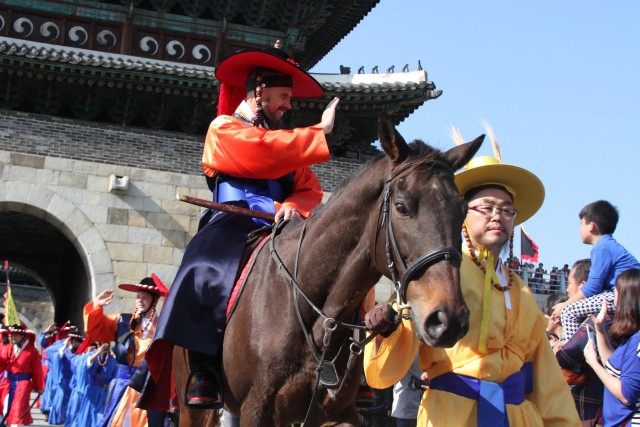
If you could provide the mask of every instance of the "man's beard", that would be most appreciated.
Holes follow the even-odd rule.
[[[264,118],[268,125],[269,129],[276,130],[281,128],[282,120],[280,119],[282,118],[277,116],[271,112],[267,110],[263,109],[262,111],[264,116]]]

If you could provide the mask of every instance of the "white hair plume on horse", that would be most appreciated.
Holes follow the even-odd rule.
[[[486,131],[487,134],[491,142],[493,149],[495,157],[501,164],[502,162],[500,149],[499,147],[494,133],[492,128],[491,127],[486,121],[482,120],[481,122]]]

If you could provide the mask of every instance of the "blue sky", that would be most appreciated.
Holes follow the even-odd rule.
[[[406,62],[414,72],[419,59],[429,78],[443,93],[440,98],[427,102],[398,127],[406,140],[421,139],[443,150],[452,146],[448,126],[455,125],[467,141],[485,132],[480,121],[485,120],[493,127],[505,162],[526,168],[538,175],[546,187],[545,202],[538,213],[524,224],[526,230],[540,248],[540,260],[548,269],[588,257],[591,247],[580,242],[578,212],[586,204],[599,199],[609,200],[620,209],[620,220],[614,237],[640,259],[640,241],[635,221],[640,215],[637,184],[640,180],[640,150],[638,143],[640,113],[640,2],[629,0],[607,2],[588,0],[518,2],[514,1],[472,1],[382,0],[369,15],[319,63],[310,71],[320,73],[338,73],[340,65],[350,66],[353,73],[363,64],[367,73],[376,64],[383,73],[392,64],[398,73]],[[488,139],[479,152],[483,155],[493,155]],[[517,232],[515,246],[519,256],[519,236]]]

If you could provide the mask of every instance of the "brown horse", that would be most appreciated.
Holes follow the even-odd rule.
[[[483,136],[442,153],[418,140],[407,145],[389,119],[383,116],[379,122],[380,141],[384,152],[363,167],[350,183],[334,193],[330,200],[305,221],[290,222],[261,247],[253,262],[239,302],[226,328],[223,346],[223,364],[226,408],[240,418],[241,426],[283,426],[305,420],[305,426],[332,425],[359,426],[354,403],[362,369],[359,355],[362,347],[354,337],[355,313],[368,292],[384,274],[396,283],[399,302],[406,304],[419,339],[431,346],[450,347],[466,334],[468,327],[468,310],[461,294],[459,270],[461,242],[461,226],[466,214],[466,205],[459,195],[454,182],[454,172],[468,162],[480,147]],[[181,356],[174,364],[185,363]],[[185,385],[178,380],[178,391]]]

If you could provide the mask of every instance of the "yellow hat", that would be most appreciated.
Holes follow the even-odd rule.
[[[494,184],[503,186],[514,196],[514,207],[518,212],[513,225],[521,224],[534,215],[543,204],[545,193],[544,186],[538,177],[525,169],[512,165],[501,163],[498,159],[488,156],[481,156],[471,160],[464,169],[455,175],[455,182],[462,197],[471,189],[484,185]]]

